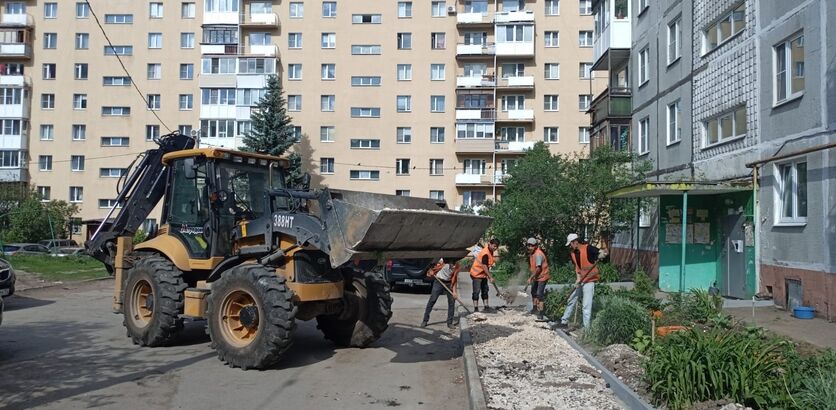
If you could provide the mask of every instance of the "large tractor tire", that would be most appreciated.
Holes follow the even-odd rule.
[[[285,278],[277,276],[276,272],[258,264],[247,264],[237,266],[222,274],[220,278],[212,284],[212,290],[208,302],[208,328],[212,343],[212,348],[216,350],[219,358],[231,367],[239,367],[245,370],[266,368],[276,363],[291,345],[291,335],[295,327],[295,317],[297,308],[292,301],[292,292],[286,285]]]
[[[354,278],[345,291],[345,296],[348,308],[353,310],[346,319],[344,315],[322,315],[317,317],[318,327],[323,333],[326,338],[341,346],[360,347],[366,347],[378,339],[388,327],[388,322],[392,315],[392,299],[389,285],[381,272],[367,272],[364,278]]]
[[[154,347],[170,344],[184,327],[181,315],[184,305],[184,291],[187,287],[182,277],[182,272],[167,259],[157,255],[149,255],[140,257],[127,272],[124,289],[122,312],[128,337],[137,345]]]

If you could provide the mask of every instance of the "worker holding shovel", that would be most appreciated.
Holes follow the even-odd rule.
[[[488,282],[495,282],[491,272],[495,264],[494,254],[499,246],[499,241],[496,239],[491,239],[486,247],[481,250],[474,260],[470,270],[470,274],[473,286],[472,298],[475,311],[479,311],[478,303],[480,294],[483,303],[484,311],[490,312],[489,301],[489,286]]]
[[[457,291],[457,277],[461,268],[458,262],[449,262],[441,258],[437,264],[427,271],[427,276],[434,279],[430,297],[426,306],[421,327],[427,327],[430,314],[437,300],[442,293],[446,293],[448,306],[447,315],[447,327],[451,329],[455,328],[454,321],[455,299],[458,298]]]
[[[550,278],[548,261],[544,251],[539,247],[536,238],[529,238],[527,241],[527,248],[529,256],[531,275],[528,279],[528,283],[531,285],[533,306],[531,313],[537,315],[537,321],[546,321],[543,314],[544,306],[545,289],[547,283]]]
[[[566,246],[570,246],[570,258],[575,267],[576,277],[576,281],[570,297],[565,311],[558,326],[563,327],[568,326],[568,321],[574,310],[580,292],[582,289],[583,297],[583,324],[584,328],[589,326],[591,315],[595,284],[599,279],[599,274],[596,264],[599,258],[605,256],[604,252],[589,244],[580,242],[578,234],[572,233],[567,236],[567,241]]]

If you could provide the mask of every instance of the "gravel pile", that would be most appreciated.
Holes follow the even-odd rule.
[[[648,391],[647,383],[642,380],[644,373],[641,363],[643,356],[628,346],[623,344],[614,344],[606,347],[597,353],[598,360],[611,371],[625,384],[633,390],[637,392],[644,393]]]
[[[481,379],[486,392],[489,409],[620,409],[624,408],[595,368],[590,365],[580,354],[546,327],[545,323],[535,323],[533,316],[525,316],[521,311],[503,310],[498,313],[485,315],[487,320],[477,322],[469,321]]]

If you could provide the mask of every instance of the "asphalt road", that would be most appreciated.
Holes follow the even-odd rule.
[[[446,303],[440,299],[429,328],[418,328],[428,295],[420,292],[395,293],[394,315],[384,336],[367,349],[338,348],[323,338],[313,322],[301,322],[294,337],[294,345],[276,368],[263,371],[243,371],[226,367],[209,347],[209,340],[201,323],[189,323],[180,343],[173,347],[143,348],[135,346],[126,338],[121,316],[110,313],[111,280],[25,291],[6,299],[6,312],[0,331],[0,408],[134,408],[153,409],[194,408],[279,409],[432,408],[465,409],[467,403],[457,331],[450,333],[443,322]]]

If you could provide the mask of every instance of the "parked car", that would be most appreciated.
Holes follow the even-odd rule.
[[[38,244],[30,243],[14,243],[10,244],[4,244],[1,252],[7,256],[16,255],[38,255],[49,254],[50,250],[46,247],[42,245]]]
[[[52,248],[52,256],[64,257],[69,256],[76,256],[87,255],[85,248],[81,247],[66,247],[64,248]]]
[[[386,280],[393,286],[403,284],[411,287],[420,286],[432,286],[432,279],[426,276],[427,271],[433,262],[433,259],[396,259],[394,260],[388,260],[384,266],[384,272]]]
[[[77,248],[79,247],[78,243],[74,240],[70,239],[50,239],[46,240],[42,240],[37,243],[42,245],[49,249],[60,248]]]
[[[11,264],[7,261],[3,259],[0,259],[0,296],[9,296],[14,294],[15,288],[16,276]]]

